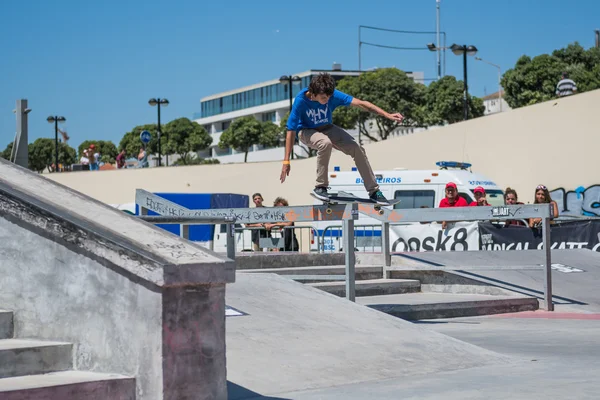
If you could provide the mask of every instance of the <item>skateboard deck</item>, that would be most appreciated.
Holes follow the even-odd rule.
[[[360,198],[349,193],[343,192],[336,193],[338,194],[331,193],[328,200],[323,200],[315,196],[314,193],[309,193],[312,197],[323,202],[323,203],[328,205],[337,204],[360,203],[369,204],[373,204],[375,209],[382,214],[383,212],[382,208],[384,205],[379,204],[373,200],[368,198]],[[390,206],[391,205],[397,204],[401,201],[397,199],[388,200]]]

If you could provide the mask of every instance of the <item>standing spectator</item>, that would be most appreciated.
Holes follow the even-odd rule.
[[[99,163],[100,155],[94,144],[91,144],[89,148],[90,164],[90,170],[94,171],[95,170],[99,170]]]
[[[88,150],[84,148],[83,153],[79,161],[80,164],[83,165],[89,165],[90,159],[89,161]]]
[[[563,97],[572,95],[577,92],[577,88],[575,82],[569,78],[567,73],[563,71],[562,78],[558,83],[556,89],[556,95],[559,97]]]
[[[288,251],[299,251],[299,244],[296,236],[293,229],[285,229],[285,227],[290,226],[294,226],[294,222],[288,222],[283,222],[269,223],[265,224],[265,228],[270,231],[274,227],[281,227],[283,233],[282,235],[284,239],[284,248],[280,248],[279,250]],[[277,197],[274,202],[274,207],[288,207],[289,205],[288,201],[281,197]]]
[[[147,158],[147,155],[145,150],[144,147],[141,147],[137,159],[138,157],[138,161],[137,168],[147,168],[149,165]]]
[[[468,206],[490,206],[490,205],[487,201],[485,189],[483,187],[479,186],[478,185],[473,191],[475,197],[475,201],[471,202]]]
[[[505,205],[514,205],[523,204],[522,202],[518,202],[518,197],[517,192],[513,189],[508,186],[505,190],[504,195]],[[518,226],[527,226],[522,220],[505,220],[505,226],[513,225]]]
[[[254,224],[246,224],[245,227],[251,227],[262,228],[260,229],[255,229],[251,231],[251,235],[253,246],[253,251],[263,251],[259,244],[261,238],[266,238],[271,237],[270,231],[266,229],[266,225],[263,223],[258,223]],[[264,207],[263,203],[264,199],[260,193],[255,193],[251,196],[256,208]]]
[[[452,182],[448,182],[445,187],[445,193],[446,197],[440,201],[439,208],[453,207],[467,207],[468,205],[465,199],[458,195],[457,188],[456,184]],[[442,229],[446,229],[447,225],[447,221],[442,221]]]
[[[552,204],[552,217],[557,219],[558,215],[558,207],[556,202],[552,200],[548,190],[546,186],[542,185],[537,185],[535,193],[535,199],[534,204],[541,204],[548,203]],[[529,225],[531,228],[536,227],[540,227],[542,220],[541,218],[529,218]]]
[[[120,153],[117,155],[116,160],[116,165],[118,169],[124,168],[126,163],[126,153],[125,149],[122,149]]]

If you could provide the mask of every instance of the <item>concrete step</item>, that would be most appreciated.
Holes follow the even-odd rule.
[[[78,400],[82,399],[89,400],[136,400],[135,378],[114,374],[108,374],[77,371],[65,371],[38,375],[32,375],[0,379],[0,400],[51,400],[55,399],[66,400]]]
[[[29,339],[5,339],[0,341],[0,378],[40,374],[68,370],[72,368],[72,343],[44,341]]]
[[[355,281],[355,293],[357,297],[366,296],[377,296],[389,294],[395,294],[419,292],[420,290],[420,281],[407,279],[374,279],[370,280]],[[345,282],[322,282],[318,283],[312,283],[308,285],[325,291],[332,294],[343,297],[346,295]]]
[[[345,266],[340,265],[334,266],[320,266],[298,267],[279,268],[257,269],[253,269],[237,271],[243,273],[272,273],[284,276],[302,283],[308,283],[323,282],[331,280],[326,277],[327,275],[332,276],[340,276],[345,275]],[[355,280],[369,280],[382,278],[382,265],[355,265]],[[323,275],[323,278],[318,277]]]
[[[14,333],[13,311],[1,310],[0,308],[0,339],[5,339],[12,338]]]
[[[540,307],[538,301],[535,297],[521,296],[503,296],[468,294],[434,293],[412,293],[406,294],[357,298],[357,303],[362,304],[385,313],[407,320],[417,320],[475,316],[536,310]]]

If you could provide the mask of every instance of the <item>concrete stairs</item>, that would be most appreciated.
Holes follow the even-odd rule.
[[[501,288],[466,279],[455,274],[438,271],[390,271],[387,279],[383,279],[383,269],[381,265],[373,265],[355,264],[355,277],[356,283],[355,292],[358,303],[386,313],[408,320],[447,318],[506,313],[535,310],[540,307],[536,298],[518,294]],[[345,279],[345,265],[323,265],[274,268],[242,269],[237,273],[273,273],[313,287],[341,297],[346,296]]]
[[[13,338],[14,332],[14,320],[12,311],[0,310],[0,400],[33,400],[37,399],[52,400],[56,399],[67,400],[83,399],[96,400],[135,400],[135,378],[116,374],[98,373],[73,370],[73,345],[70,343],[30,339]]]

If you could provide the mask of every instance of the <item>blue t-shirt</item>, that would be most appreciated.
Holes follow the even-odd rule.
[[[293,104],[292,110],[287,122],[286,129],[297,132],[303,129],[310,129],[325,125],[332,123],[332,112],[339,106],[348,106],[352,103],[353,97],[335,89],[327,104],[323,105],[317,101],[313,101],[306,97],[307,87],[299,92]]]

